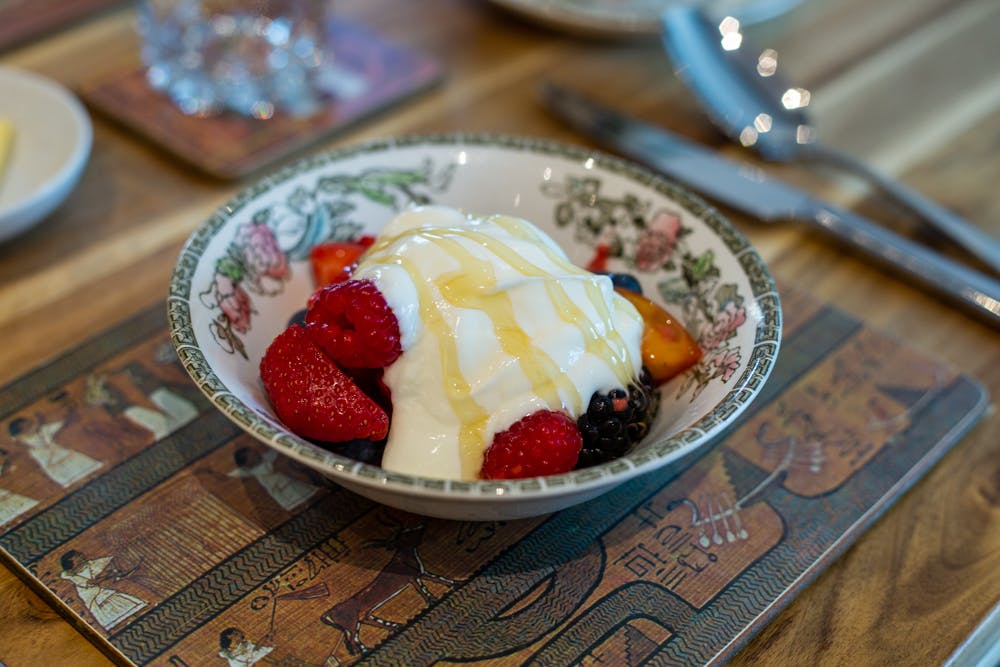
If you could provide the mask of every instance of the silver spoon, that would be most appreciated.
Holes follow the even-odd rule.
[[[705,106],[714,122],[728,135],[770,160],[785,161],[805,159],[825,162],[852,172],[866,179],[918,215],[929,224],[1000,273],[1000,241],[984,231],[899,182],[888,177],[853,157],[816,141],[816,133],[804,108],[808,101],[801,98],[809,92],[791,87],[778,76],[773,52],[754,50],[738,32],[738,26],[711,20],[704,11],[694,6],[679,4],[663,13],[663,38],[665,46],[679,74]]]

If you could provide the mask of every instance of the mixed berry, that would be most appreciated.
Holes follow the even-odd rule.
[[[399,327],[395,316],[374,282],[352,279],[353,269],[373,239],[366,237],[355,242],[320,244],[310,253],[313,273],[319,287],[310,298],[304,313],[297,314],[266,350],[259,367],[263,386],[279,419],[293,432],[348,457],[378,466],[389,429],[392,403],[381,373],[402,354]],[[496,436],[486,450],[480,479],[497,479],[530,477],[562,473],[621,457],[648,434],[659,405],[658,386],[697,362],[702,352],[689,334],[669,313],[642,295],[638,281],[628,274],[612,274],[616,291],[634,304],[644,321],[642,342],[643,372],[630,386],[593,394],[585,412],[576,419],[563,412],[543,410],[527,415]]]

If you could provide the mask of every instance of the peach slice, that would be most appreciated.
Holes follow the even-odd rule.
[[[698,362],[702,355],[702,351],[692,336],[669,311],[645,297],[633,291],[616,287],[616,292],[628,300],[635,306],[645,323],[641,345],[643,363],[649,371],[654,384],[661,385]]]

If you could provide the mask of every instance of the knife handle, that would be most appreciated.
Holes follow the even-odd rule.
[[[918,215],[928,224],[933,227],[986,264],[995,272],[1000,273],[1000,240],[902,183],[891,178],[874,169],[864,162],[830,147],[809,143],[806,148],[807,154],[811,157],[853,172],[878,186],[881,190]]]
[[[1000,328],[1000,282],[990,277],[952,260],[928,248],[873,223],[861,216],[835,207],[817,204],[809,221],[847,244],[864,252],[901,273],[919,282],[968,309],[971,313],[979,315],[994,326]]]

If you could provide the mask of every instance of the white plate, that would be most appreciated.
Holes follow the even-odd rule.
[[[496,4],[525,17],[555,28],[578,34],[615,37],[636,36],[655,36],[661,33],[660,17],[665,10],[683,2],[703,5],[715,15],[721,16],[730,15],[736,17],[746,26],[767,20],[784,13],[800,2],[800,0],[558,0],[491,0]]]
[[[168,314],[173,342],[184,366],[214,404],[240,426],[275,449],[323,473],[341,485],[380,502],[414,512],[446,518],[476,520],[506,519],[547,513],[590,499],[636,476],[671,463],[710,441],[756,397],[778,353],[781,324],[779,297],[767,269],[749,242],[713,209],[691,194],[639,167],[603,154],[541,140],[491,135],[448,135],[380,141],[315,156],[262,180],[229,202],[191,236],[179,258],[169,287]],[[649,436],[628,455],[615,461],[561,475],[503,482],[453,482],[395,474],[336,455],[291,433],[277,421],[259,382],[258,365],[264,350],[313,291],[307,255],[309,247],[326,238],[374,234],[402,208],[413,202],[451,205],[477,214],[506,213],[530,220],[552,235],[578,264],[587,264],[599,242],[623,249],[609,268],[626,270],[639,277],[648,296],[666,305],[698,337],[706,355],[693,369],[662,387],[661,409]]]
[[[0,67],[0,115],[11,121],[14,128],[14,143],[5,168],[0,175],[0,242],[19,234],[45,218],[61,204],[77,184],[89,156],[92,142],[92,126],[84,107],[75,96],[62,86],[42,76],[13,68]]]

